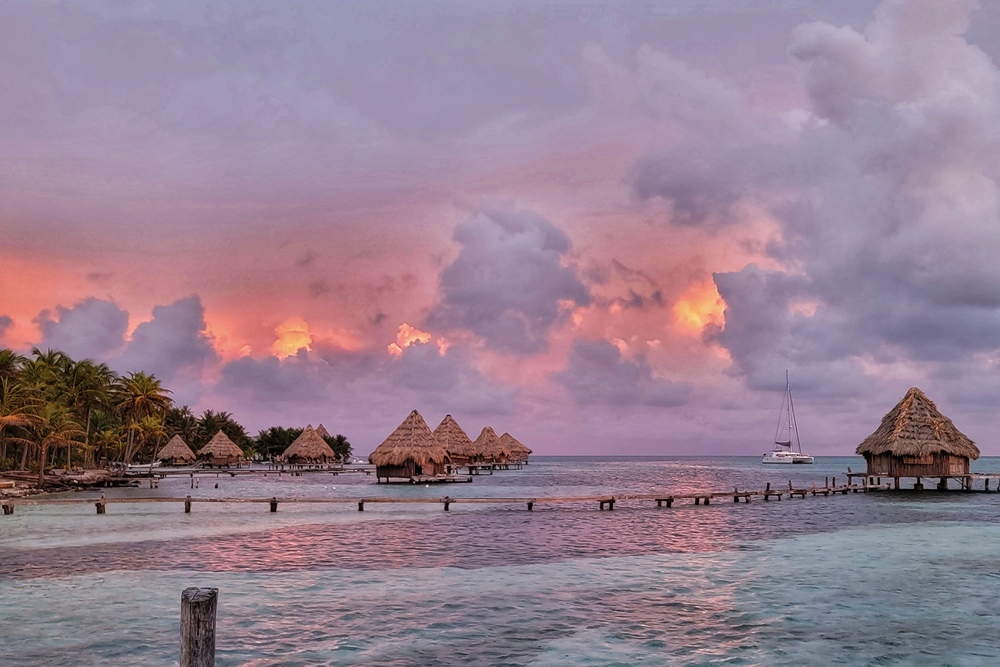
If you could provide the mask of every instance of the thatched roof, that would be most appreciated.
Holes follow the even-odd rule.
[[[199,458],[211,457],[214,458],[244,458],[244,453],[221,429],[206,445],[199,450],[198,455]]]
[[[171,460],[178,461],[193,462],[196,458],[194,453],[180,436],[175,434],[159,452],[157,458],[160,460]]]
[[[472,457],[476,455],[477,451],[472,441],[449,413],[440,423],[433,433],[438,442],[442,445],[451,456],[466,457]]]
[[[956,428],[950,419],[942,414],[931,400],[918,388],[912,387],[895,407],[884,416],[878,429],[864,440],[857,448],[856,453],[876,455],[890,453],[895,456],[924,456],[936,453],[946,453],[977,460],[980,452],[973,442]]]
[[[485,426],[475,441],[474,445],[478,454],[488,461],[509,456],[510,452],[507,446],[501,443],[495,432],[490,426]]]
[[[422,466],[430,462],[439,464],[449,461],[449,457],[444,447],[437,440],[418,411],[414,409],[395,431],[369,455],[369,462],[377,466],[400,466],[411,460]]]
[[[337,457],[331,448],[320,435],[318,431],[308,425],[303,431],[283,453],[284,459],[290,461],[294,458],[303,461],[332,461]]]
[[[322,422],[315,430],[317,434],[321,436],[321,438],[327,438],[332,437],[329,431],[325,428]]]
[[[499,439],[502,444],[507,447],[511,453],[521,455],[530,455],[532,450],[512,436],[506,431]]]

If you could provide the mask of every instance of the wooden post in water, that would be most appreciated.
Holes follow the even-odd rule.
[[[191,511],[192,500],[190,495],[187,495],[184,502],[184,512],[186,513],[190,513]]]
[[[764,494],[764,499],[765,501],[769,501],[771,483],[769,482],[766,484],[766,488]]]
[[[105,514],[106,504],[105,496],[102,492],[100,499],[96,503],[95,501],[96,512],[99,516]]]
[[[203,588],[191,587],[182,591],[181,602],[180,634],[181,638],[180,667],[215,667],[215,651],[216,617],[218,593],[218,588]]]
[[[444,510],[446,511],[450,511],[450,505],[451,501],[450,497],[446,496],[443,499],[444,506]]]
[[[276,513],[277,511],[278,502],[275,496],[270,499],[270,512],[272,513]]]
[[[529,500],[527,503],[527,507],[528,511],[533,511],[534,500]]]
[[[363,499],[358,501],[358,511],[364,511],[364,500]]]
[[[12,515],[14,511],[14,506],[12,502],[4,502],[2,505],[2,510],[4,515]]]

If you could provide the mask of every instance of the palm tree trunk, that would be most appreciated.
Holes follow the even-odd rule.
[[[48,447],[44,445],[40,445],[39,463],[38,484],[40,488],[44,486],[44,472],[46,464],[47,453]]]
[[[19,469],[22,470],[27,470],[27,465],[29,453],[29,445],[24,443],[23,448],[22,456]]]

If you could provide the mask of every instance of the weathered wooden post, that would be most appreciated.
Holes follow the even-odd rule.
[[[275,496],[270,499],[270,512],[272,513],[276,513],[277,511],[278,502]]]
[[[769,501],[770,495],[770,489],[771,485],[769,481],[766,485],[766,488],[764,492],[764,499],[765,501]]]
[[[446,511],[450,511],[450,505],[451,501],[450,497],[446,496],[443,499],[444,506],[444,510]]]
[[[364,500],[363,499],[358,501],[358,511],[364,511]]]
[[[186,513],[190,513],[191,511],[192,500],[190,495],[187,495],[184,502],[184,512]]]
[[[4,515],[11,515],[14,511],[14,507],[13,503],[9,502],[4,502],[2,505],[2,510]]]
[[[105,514],[106,508],[106,501],[105,496],[102,492],[101,496],[97,502],[95,502],[96,512],[99,516]]]
[[[181,638],[180,667],[214,667],[215,663],[216,616],[218,595],[218,588],[205,588],[189,587],[182,592],[181,605],[180,634]]]
[[[534,500],[529,500],[527,503],[527,507],[528,511],[533,511]]]

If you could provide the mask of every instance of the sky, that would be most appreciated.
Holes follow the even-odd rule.
[[[986,454],[999,455],[1000,317],[1000,5],[962,0],[385,1],[356,3],[187,1],[154,2],[13,0],[0,5],[0,344],[28,354],[34,346],[107,362],[114,370],[155,372],[179,404],[229,412],[250,430],[321,423],[369,453],[416,407],[432,427],[450,413],[474,439],[485,425],[511,433],[539,454],[684,455],[761,454],[772,446],[788,370],[803,449],[817,455],[849,455],[911,386],[920,386]]]

